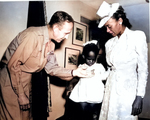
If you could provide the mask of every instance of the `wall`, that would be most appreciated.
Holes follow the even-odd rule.
[[[47,17],[47,19],[48,23],[53,13],[59,10],[61,10],[65,11],[71,15],[76,22],[80,22],[80,17],[81,15],[91,20],[94,19],[96,19],[95,10],[86,5],[85,6],[82,2],[78,2],[74,1],[72,2],[66,1],[46,1]],[[66,40],[64,44],[59,51],[61,51],[61,53],[62,53],[62,49],[63,51],[65,46],[75,48],[81,50],[82,50],[81,47],[72,45],[72,32],[69,36],[69,37],[67,41]],[[63,66],[64,65],[64,61],[62,61],[62,58],[64,59],[64,51],[63,54],[61,54],[57,53],[59,54],[58,56],[58,60],[59,64]],[[59,59],[60,57],[61,59]]]
[[[132,30],[141,30],[145,32],[147,38],[147,42],[150,42],[149,35],[149,26],[150,28],[149,21],[149,5],[148,3],[144,3],[142,4],[138,4],[129,6],[125,6],[124,8],[126,12],[127,16],[129,19],[132,25]]]
[[[53,13],[59,10],[61,10],[65,11],[71,15],[76,22],[80,22],[80,16],[84,16],[84,17],[89,19],[92,20],[97,19],[96,12],[96,10],[86,5],[81,2],[73,1],[46,1],[47,17],[47,19],[48,23]],[[52,97],[52,112],[50,112],[50,118],[49,116],[48,120],[56,120],[54,119],[58,118],[64,114],[64,110],[65,100],[66,99],[62,98],[62,95],[65,89],[65,87],[60,87],[56,85],[52,84],[51,83]],[[65,41],[64,42],[60,49],[55,52],[56,54],[57,59],[60,66],[64,66],[65,46],[66,47],[73,48],[82,51],[82,47],[74,45],[72,45],[72,32],[69,36],[69,38]],[[87,35],[88,37],[88,34]]]
[[[132,30],[141,30],[145,32],[147,39],[149,52],[148,50],[148,63],[149,73],[150,73],[150,44],[149,31],[150,33],[149,28],[150,28],[149,21],[149,4],[147,3],[143,3],[145,4],[138,4],[130,6],[125,6],[124,8],[127,14],[127,16],[129,19],[133,27],[132,26]],[[150,103],[149,105],[150,99],[150,75],[148,77],[147,87],[146,88],[146,93],[144,99],[143,110],[141,114],[139,116],[143,118],[150,118]]]
[[[27,1],[23,2],[19,1],[21,2],[0,2],[0,60],[5,50],[9,44],[12,39],[21,31],[25,29],[26,29],[27,21],[28,2]]]
[[[132,29],[135,30],[141,30],[145,32],[147,38],[148,46],[148,47],[150,51],[149,29],[149,4],[145,3],[146,4],[138,4],[130,6],[123,6],[132,25],[133,25]],[[95,14],[97,10],[92,10],[92,13],[90,8],[82,3],[78,2],[70,2],[64,1],[62,2],[47,2],[47,14],[49,19],[51,15],[49,12],[53,13],[54,12],[57,10],[64,10],[71,14],[75,20],[76,21],[80,22],[80,15],[82,15],[87,18],[93,20],[91,19],[96,19]],[[54,110],[50,115],[51,117],[50,116],[49,120],[54,120],[55,117],[61,115],[59,114],[63,114],[62,108],[61,105],[62,105],[66,102],[65,101],[61,103],[59,101],[61,100],[61,96],[63,93],[63,88],[61,88],[62,90],[58,92],[56,91],[61,89],[56,86],[53,86],[52,84],[52,91],[53,89],[52,96],[52,103],[54,103]],[[150,76],[148,76],[148,81],[146,89],[146,94],[144,100],[143,111],[140,115],[140,117],[145,118],[150,118],[150,113],[149,115],[150,109],[150,103],[149,105],[150,97]],[[66,45],[62,46],[61,51],[64,51],[64,49],[65,46],[71,47],[82,50],[82,48],[80,48],[71,44],[71,38],[72,34],[70,34],[68,41],[65,41],[65,44]],[[57,54],[57,58],[60,58],[60,60],[58,60],[61,66],[64,62],[64,52],[63,53],[59,51],[57,51],[56,54]],[[148,53],[149,60],[150,60],[150,52],[149,50]],[[149,61],[148,65],[150,69],[150,61]],[[56,98],[56,93],[57,95],[59,92],[59,94]],[[58,109],[61,107],[62,109]],[[63,60],[61,59],[62,57],[63,59]],[[56,104],[57,107],[55,107]],[[68,6],[70,7],[65,7]],[[57,111],[60,110],[59,112]]]
[[[148,63],[149,67],[148,66],[149,70],[149,73],[147,85],[146,89],[146,93],[144,99],[143,111],[140,115],[140,117],[145,118],[149,118],[150,120],[150,41],[148,44],[148,50],[149,48],[148,55],[148,59],[149,65]]]
[[[28,1],[19,1],[17,2],[0,2],[0,33],[0,58],[10,42],[18,33],[26,28],[27,21]],[[74,20],[78,22],[80,22],[80,15],[81,15],[91,20],[97,18],[97,16],[95,16],[96,10],[87,6],[80,2],[72,1],[73,2],[65,1],[60,2],[56,1],[46,1],[47,13],[48,22],[53,13],[58,10],[64,10],[73,16]],[[138,29],[142,30],[146,33],[148,41],[149,51],[148,56],[149,54],[149,61],[150,59],[150,47],[149,32],[149,27],[148,23],[149,19],[148,8],[149,8],[148,4],[139,4],[141,5],[127,6],[124,7],[127,12],[127,14],[133,26],[134,26],[133,29]],[[64,87],[59,87],[55,85],[51,85],[52,92],[52,96],[53,112],[49,114],[52,116],[47,119],[50,120],[54,120],[64,114],[64,107],[65,101],[62,97],[62,95],[64,91]],[[60,49],[56,51],[58,62],[60,66],[64,66],[64,52],[65,46],[82,50],[82,48],[78,46],[72,45],[72,32],[69,36],[68,40],[65,41]],[[149,75],[146,91],[146,95],[144,101],[143,111],[141,115],[139,116],[146,118],[150,118],[150,103],[149,105],[150,97],[150,77]],[[150,62],[149,64],[149,69],[150,67]]]
[[[2,56],[6,49],[9,44],[17,34],[25,29],[26,29],[27,25],[28,7],[28,1],[15,1],[10,2],[0,2],[0,33],[0,60]],[[91,20],[94,19],[96,19],[97,16],[95,14],[96,10],[87,6],[80,2],[70,2],[66,1],[60,2],[56,1],[46,1],[47,15],[47,21],[49,22],[50,19],[53,13],[58,10],[63,10],[69,13],[73,17],[75,21],[80,22],[80,17],[81,15]],[[47,118],[50,120],[54,120],[64,114],[64,107],[65,101],[62,97],[62,95],[64,91],[65,87],[61,87],[51,84],[52,96],[53,112],[49,113],[51,117]],[[60,49],[56,51],[56,55],[58,62],[60,66],[64,66],[64,61],[65,47],[68,47],[78,49],[82,51],[82,47],[72,45],[72,32],[69,36],[68,40],[65,41]]]

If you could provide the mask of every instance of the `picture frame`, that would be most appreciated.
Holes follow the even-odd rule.
[[[74,24],[72,38],[72,43],[73,45],[84,46],[82,45],[86,42],[87,34],[87,26],[81,23],[79,23],[75,21]]]
[[[65,50],[65,58],[64,63],[65,61],[64,66],[65,68],[70,69],[76,69],[78,64],[78,58],[80,54],[80,50],[66,47]]]

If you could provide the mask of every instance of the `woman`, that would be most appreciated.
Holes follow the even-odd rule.
[[[111,5],[107,3],[104,1],[100,7],[97,13],[102,19],[100,22],[99,27],[105,26],[108,32],[114,37],[112,38],[106,42],[105,46],[106,50],[106,58],[107,62],[110,67],[111,70],[109,76],[107,80],[103,102],[99,120],[138,120],[137,115],[139,115],[142,111],[142,101],[145,94],[145,90],[147,79],[148,72],[147,59],[147,47],[146,38],[144,32],[138,30],[134,31],[130,30],[131,26],[130,22],[129,21],[126,17],[126,15],[123,8],[118,4],[120,3],[115,3]]]

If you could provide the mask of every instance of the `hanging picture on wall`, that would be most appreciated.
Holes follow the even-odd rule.
[[[80,46],[84,46],[82,45],[86,42],[87,30],[87,26],[83,24],[76,22],[74,22],[73,34],[72,38],[73,36],[72,43],[72,44]]]
[[[70,69],[76,69],[77,67],[78,61],[78,57],[80,53],[80,50],[75,49],[66,47],[65,50],[65,60],[64,67]]]

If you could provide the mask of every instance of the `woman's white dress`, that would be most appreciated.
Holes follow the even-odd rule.
[[[99,120],[137,120],[137,116],[132,116],[131,113],[133,101],[134,101],[136,96],[140,96],[144,97],[145,93],[145,89],[147,81],[148,69],[147,54],[148,50],[147,46],[146,39],[144,32],[140,31],[132,31],[127,28],[126,28],[124,32],[120,37],[121,38],[115,37],[107,41],[106,46],[105,44],[106,50],[106,55],[107,63],[111,66],[111,70],[105,86],[106,87],[101,111]]]

